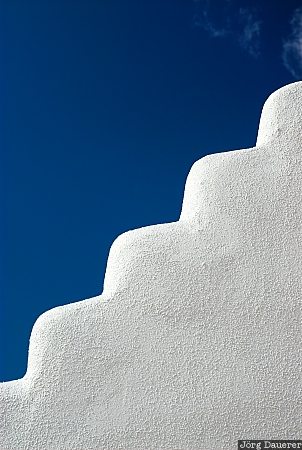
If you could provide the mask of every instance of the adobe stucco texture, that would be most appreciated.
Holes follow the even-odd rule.
[[[117,238],[110,251],[102,296],[52,309],[41,316],[34,325],[30,341],[28,369],[24,379],[0,384],[0,450],[236,450],[238,439],[301,439],[302,426],[301,343],[302,233],[302,81],[284,87],[270,96],[262,112],[257,143],[254,148],[205,156],[194,164],[187,179],[180,221],[130,231]]]

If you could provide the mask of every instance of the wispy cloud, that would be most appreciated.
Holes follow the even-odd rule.
[[[251,55],[255,57],[259,56],[260,50],[260,39],[261,21],[256,19],[253,13],[249,9],[245,8],[240,8],[239,13],[239,20],[242,26],[239,35],[239,43],[241,47],[247,50]]]
[[[210,17],[210,5],[209,0],[194,0],[196,7],[196,11],[193,20],[194,26],[200,27],[206,31],[211,37],[215,38],[224,37],[229,34],[230,31],[226,23],[222,25],[218,23]]]
[[[297,8],[294,12],[291,19],[291,32],[288,38],[283,41],[283,49],[282,56],[284,65],[288,71],[292,74],[294,78],[298,79],[302,79],[302,8]]]
[[[229,0],[219,1],[211,0],[193,0],[195,4],[195,12],[193,20],[194,26],[202,28],[205,31],[213,38],[223,38],[227,37],[231,38],[236,42],[252,56],[255,57],[259,56],[261,27],[262,23],[258,18],[254,10],[248,7],[236,6],[234,1]]]

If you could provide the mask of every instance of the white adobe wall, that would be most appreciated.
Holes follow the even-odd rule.
[[[194,164],[187,179],[180,221],[130,231],[117,238],[110,251],[103,294],[98,297],[52,309],[41,316],[34,326],[30,341],[28,369],[24,379],[0,384],[0,449],[6,450],[235,450],[239,439],[301,439],[302,421],[301,356],[302,192],[302,81],[284,87],[270,96],[263,109],[256,148],[206,156]]]

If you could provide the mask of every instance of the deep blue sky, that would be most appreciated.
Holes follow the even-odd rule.
[[[101,291],[108,252],[112,241],[125,230],[178,219],[186,176],[193,162],[205,154],[254,146],[262,103],[272,91],[302,77],[302,14],[302,1],[168,0],[47,0],[2,0],[0,8],[1,65],[0,76],[1,107],[0,112],[1,145],[0,156],[0,232],[1,245],[0,260],[0,380],[8,380],[22,377],[26,369],[29,336],[34,322],[41,313],[55,306],[98,295]]]

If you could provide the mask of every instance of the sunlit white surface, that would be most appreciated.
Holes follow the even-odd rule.
[[[289,85],[274,93],[265,104],[260,123],[257,144],[254,148],[210,155],[196,162],[188,175],[180,221],[130,231],[120,236],[112,245],[108,260],[103,293],[98,297],[52,309],[41,316],[34,325],[30,341],[28,369],[24,379],[0,384],[0,449],[8,450],[234,450],[238,439],[301,439],[301,390],[302,161],[302,82]]]

